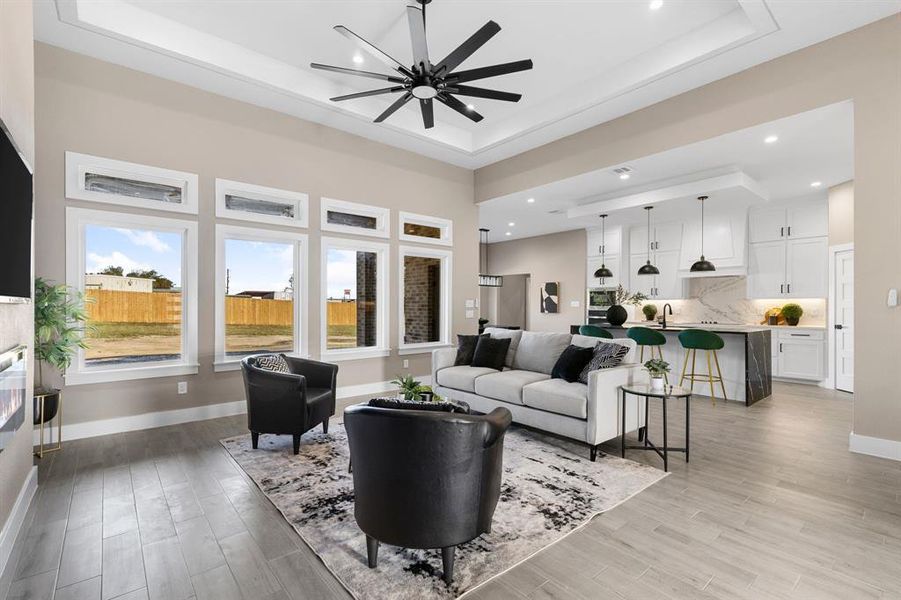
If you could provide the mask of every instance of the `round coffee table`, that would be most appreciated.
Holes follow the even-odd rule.
[[[664,471],[668,471],[668,451],[684,452],[686,462],[689,461],[690,405],[691,390],[666,384],[662,390],[654,389],[648,384],[630,384],[621,386],[622,395],[621,414],[621,454],[624,459],[626,449],[652,450],[662,458],[664,463]],[[627,446],[625,438],[626,428],[626,399],[627,394],[633,395],[645,398],[645,424],[643,428],[643,445],[633,446]],[[667,402],[668,398],[685,398],[686,403],[685,420],[685,448],[669,447],[667,440]],[[662,404],[663,444],[660,448],[649,440],[648,431],[648,406],[650,398],[660,399]]]

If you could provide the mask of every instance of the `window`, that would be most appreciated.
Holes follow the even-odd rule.
[[[66,374],[67,384],[89,383],[197,373],[197,227],[195,222],[156,217],[67,208],[67,283],[85,294],[88,319],[85,337],[87,348],[80,350]]]
[[[326,198],[321,198],[321,219],[320,226],[323,231],[329,231],[376,237],[388,238],[390,234],[389,220],[390,209]]]
[[[216,178],[216,217],[302,227],[308,227],[308,198],[306,194]]]
[[[196,214],[198,210],[198,178],[196,174],[143,165],[71,152],[66,152],[66,196],[70,199],[85,200],[160,210]]]
[[[388,248],[386,244],[331,238],[322,238],[322,288],[325,299],[322,306],[322,356],[333,359],[348,358],[360,358],[388,355],[387,332],[388,302],[387,298],[388,274],[387,264]]]
[[[452,256],[449,251],[400,246],[399,265],[401,299],[399,303],[399,328],[400,350],[402,354],[428,350],[448,343],[451,329],[450,316],[451,262]]]
[[[398,238],[402,241],[438,244],[450,246],[453,242],[452,237],[452,224],[451,220],[403,212],[399,212],[400,232]]]
[[[249,354],[264,352],[307,354],[305,313],[304,301],[307,296],[306,235],[225,225],[216,225],[216,371],[237,369],[241,358]]]

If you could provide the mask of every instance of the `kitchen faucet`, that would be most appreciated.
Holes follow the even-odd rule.
[[[671,317],[673,313],[672,308],[672,306],[668,303],[667,302],[664,306],[662,311],[663,315],[662,322],[661,324],[663,329],[666,329],[667,325],[666,320],[666,312],[668,307],[669,309]]]

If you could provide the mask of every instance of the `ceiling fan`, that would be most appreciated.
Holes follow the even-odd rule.
[[[453,51],[437,63],[431,62],[426,41],[426,6],[432,0],[415,0],[420,6],[408,5],[407,10],[414,61],[412,67],[406,66],[342,25],[334,26],[335,30],[355,43],[359,48],[397,72],[391,75],[311,62],[311,68],[383,80],[395,85],[388,87],[329,98],[336,102],[386,94],[402,94],[389,107],[373,120],[378,123],[382,122],[412,99],[418,99],[425,129],[432,128],[434,124],[433,98],[475,122],[481,121],[484,117],[455,96],[475,97],[514,102],[520,101],[520,94],[462,85],[468,82],[531,69],[533,65],[530,59],[459,71],[455,69],[501,30],[495,21],[489,21]]]

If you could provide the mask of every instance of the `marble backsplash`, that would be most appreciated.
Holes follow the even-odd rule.
[[[760,324],[767,309],[781,306],[789,302],[797,302],[805,310],[799,325],[814,326],[824,326],[826,321],[826,299],[812,299],[790,300],[782,299],[752,300],[747,298],[747,285],[746,276],[725,277],[695,278],[688,281],[688,299],[668,301],[674,308],[674,317],[667,317],[673,321],[690,322],[715,321],[726,323]],[[667,301],[654,300],[652,303],[657,305],[659,312]],[[636,309],[635,314],[636,319],[643,319],[640,310]]]

